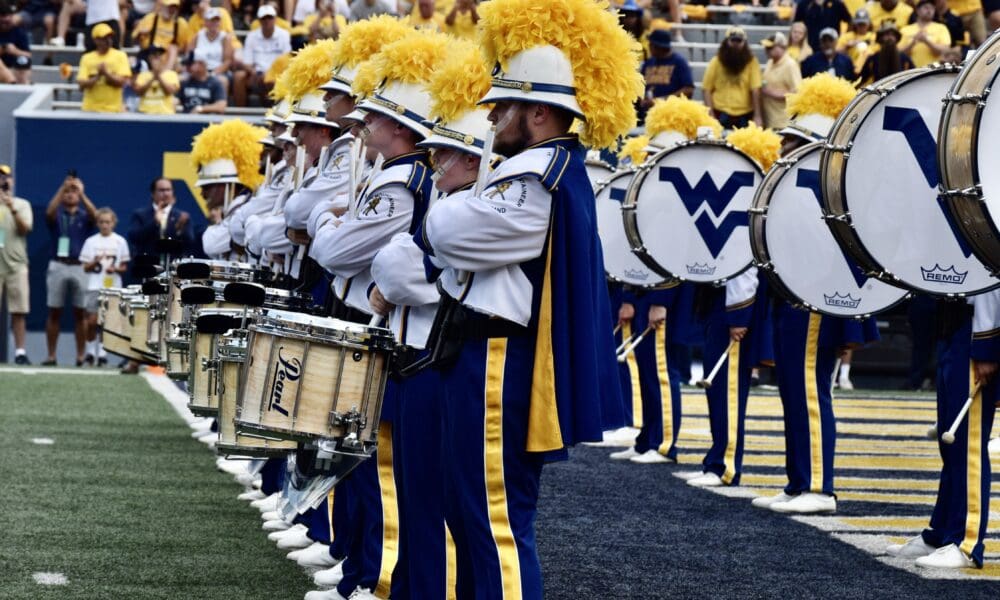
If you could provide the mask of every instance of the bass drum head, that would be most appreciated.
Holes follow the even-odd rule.
[[[760,167],[749,157],[724,142],[699,140],[681,144],[658,153],[643,166],[630,185],[626,202],[629,236],[633,248],[646,263],[664,276],[700,283],[721,283],[739,274],[750,266],[752,259],[748,231],[748,213],[755,191],[763,177]]]
[[[819,169],[822,144],[814,143],[794,151],[782,163],[783,172],[771,188],[761,192],[769,194],[762,231],[770,267],[766,272],[778,281],[777,288],[792,296],[787,300],[816,312],[838,317],[861,317],[887,310],[908,296],[906,291],[865,275],[855,261],[844,252],[823,220]]]
[[[843,175],[843,200],[856,235],[863,247],[888,277],[911,290],[928,294],[949,296],[981,293],[999,284],[973,254],[944,203],[939,198],[939,177],[936,160],[938,127],[942,109],[941,98],[945,97],[955,79],[955,67],[912,72],[910,76],[892,83],[889,94],[880,99],[857,126]]]
[[[587,159],[585,163],[585,168],[592,187],[596,191],[600,185],[612,177],[615,172],[610,165],[601,160]]]
[[[595,194],[598,229],[603,254],[605,271],[608,278],[614,281],[641,287],[653,287],[663,284],[666,280],[643,262],[632,252],[625,228],[622,210],[622,205],[629,185],[635,173],[634,171],[623,171],[609,177],[598,186]]]

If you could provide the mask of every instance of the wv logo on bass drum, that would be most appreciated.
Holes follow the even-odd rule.
[[[695,186],[691,186],[686,176],[678,167],[659,167],[659,180],[672,184],[688,212],[694,219],[695,226],[705,243],[713,258],[717,258],[737,227],[749,225],[747,211],[731,211],[722,216],[737,193],[744,187],[754,187],[754,173],[747,171],[734,171],[720,188],[716,187],[708,172],[704,173]]]
[[[302,367],[300,359],[296,357],[287,360],[282,354],[283,346],[278,349],[277,363],[274,377],[272,381],[270,396],[268,403],[268,410],[274,410],[285,416],[289,415],[288,410],[281,405],[282,398],[286,382],[297,382],[301,377],[302,371]]]

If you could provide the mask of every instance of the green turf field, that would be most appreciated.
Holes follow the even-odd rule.
[[[215,470],[213,453],[189,436],[190,431],[167,403],[140,378],[109,375],[18,374],[2,370],[0,384],[0,599],[84,598],[245,599],[299,598],[312,587],[308,576],[265,538],[258,512],[235,497],[241,491],[231,477]],[[35,572],[63,573],[69,580],[67,585],[42,586],[32,578]],[[32,438],[52,438],[53,445],[34,445]]]

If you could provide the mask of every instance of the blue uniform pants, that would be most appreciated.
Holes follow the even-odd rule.
[[[744,448],[745,421],[752,365],[745,359],[746,349],[740,342],[736,342],[728,349],[728,359],[716,375],[710,388],[706,390],[708,406],[712,444],[703,460],[703,470],[718,475],[726,485],[739,485]],[[730,340],[729,326],[724,319],[710,319],[705,328],[704,368],[709,371],[726,350]]]
[[[641,394],[642,417],[640,430],[635,443],[635,450],[640,454],[652,449],[669,458],[676,460],[677,452],[676,442],[681,422],[681,406],[680,373],[671,371],[667,353],[667,324],[649,332],[635,350],[635,365],[638,371]],[[632,324],[635,331],[643,332],[648,324],[649,303],[641,300],[635,305],[636,313]]]

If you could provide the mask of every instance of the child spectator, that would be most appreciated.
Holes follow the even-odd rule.
[[[3,0],[0,4],[0,58],[3,64],[13,75],[17,84],[29,84],[31,80],[31,62],[30,37],[27,28],[16,26],[16,15],[17,9],[11,0]]]
[[[106,353],[97,338],[98,293],[102,289],[122,286],[121,274],[127,271],[130,258],[128,244],[125,238],[114,232],[118,218],[112,209],[105,207],[97,211],[96,222],[99,232],[86,239],[80,252],[79,259],[88,278],[86,297],[87,317],[86,352],[83,362],[89,366],[96,362],[99,367],[107,363]]]

